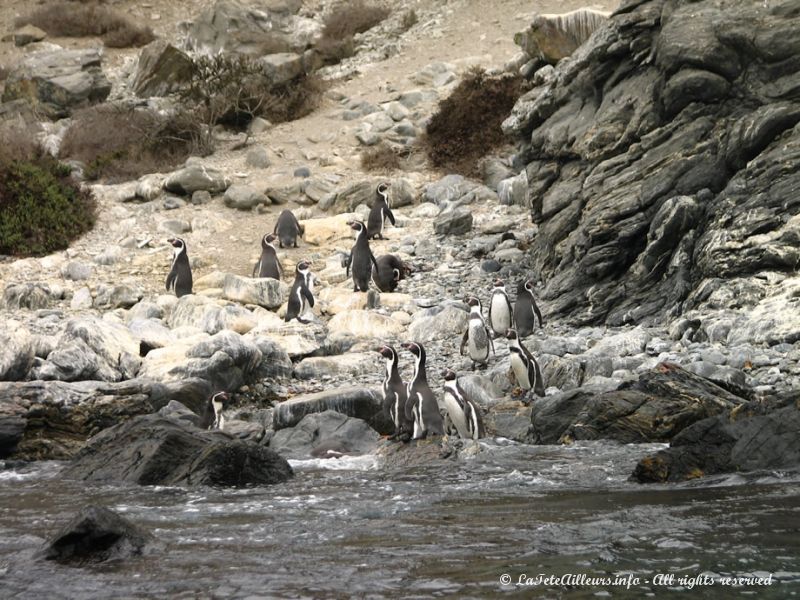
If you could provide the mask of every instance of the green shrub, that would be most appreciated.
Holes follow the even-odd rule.
[[[69,242],[92,228],[95,222],[95,202],[90,192],[81,189],[69,176],[69,168],[48,157],[37,156],[30,160],[15,159],[9,162],[0,163],[0,253],[20,256],[40,255],[67,248]]]
[[[29,24],[36,26],[53,36],[74,37],[100,37],[107,47],[139,47],[149,43],[156,38],[150,27],[141,27],[124,15],[97,2],[73,2],[61,1],[41,7],[27,16],[16,19],[15,25],[19,27]]]
[[[168,170],[181,164],[192,154],[208,154],[211,150],[203,131],[203,125],[194,113],[183,111],[170,115],[162,115],[146,110],[110,105],[98,105],[75,112],[69,127],[65,133],[60,149],[60,157],[81,160],[86,166],[84,174],[89,180],[103,177],[112,182],[137,178],[144,174]]]
[[[421,141],[430,162],[436,167],[467,175],[477,175],[479,159],[507,141],[501,130],[501,123],[507,116],[523,91],[523,80],[519,75],[511,76],[490,77],[481,69],[472,69],[465,76],[449,97],[439,103],[437,112],[433,116]]]
[[[356,0],[352,2],[343,2],[337,5],[325,19],[321,38],[317,43],[316,48],[327,62],[336,63],[355,54],[355,47],[353,36],[358,33],[362,33],[381,23],[391,12],[388,8],[372,4],[368,4],[361,0]]]

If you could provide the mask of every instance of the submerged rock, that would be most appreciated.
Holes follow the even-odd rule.
[[[350,455],[368,454],[374,451],[381,435],[361,419],[350,417],[332,410],[327,410],[319,413],[308,414],[295,426],[277,431],[270,440],[269,447],[286,458],[297,459],[334,457],[345,454]]]

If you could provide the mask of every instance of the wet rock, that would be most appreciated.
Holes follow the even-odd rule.
[[[319,413],[330,410],[363,420],[381,434],[388,434],[393,432],[394,426],[383,412],[382,403],[382,395],[379,389],[360,386],[352,386],[333,389],[311,394],[300,395],[280,403],[276,408],[273,414],[273,426],[276,431],[297,425],[307,414]]]
[[[223,297],[230,300],[246,304],[255,304],[270,309],[278,309],[288,298],[288,288],[283,282],[269,278],[246,278],[231,274],[226,274],[223,285]]]
[[[268,197],[251,186],[242,184],[234,184],[226,189],[223,199],[226,206],[241,210],[251,210],[260,205],[269,205],[270,201]]]
[[[380,368],[377,353],[349,353],[336,356],[314,357],[306,358],[299,362],[293,372],[298,379],[306,380],[323,379],[333,377],[337,377],[357,379],[369,373],[378,371]]]
[[[108,429],[93,437],[75,457],[63,473],[64,477],[81,480],[111,483],[133,483],[141,485],[213,485],[226,486],[269,485],[285,482],[294,475],[287,461],[271,450],[251,442],[236,441],[223,432],[200,430],[193,426],[165,418],[159,415],[143,415]]]
[[[26,328],[19,322],[12,320],[6,320],[0,332],[0,381],[17,381],[25,379],[33,364],[35,354],[34,341]]]
[[[296,426],[278,430],[270,440],[269,447],[285,458],[292,459],[307,459],[313,457],[337,456],[342,454],[353,455],[369,454],[375,451],[380,435],[362,419],[350,417],[332,410],[305,415]]]
[[[164,182],[164,189],[170,192],[183,195],[190,195],[199,190],[207,191],[211,194],[218,194],[224,192],[230,185],[230,181],[221,171],[196,163],[194,163],[170,174]]]
[[[531,418],[531,407],[523,405],[520,401],[507,401],[495,404],[484,418],[487,435],[494,437],[500,437],[524,443],[528,442],[529,431]]]
[[[447,304],[418,312],[414,314],[412,323],[409,327],[409,335],[410,339],[417,342],[424,343],[434,340],[449,339],[460,339],[467,327],[468,321],[468,312],[459,304]]]
[[[357,338],[370,339],[375,338],[385,340],[397,339],[405,329],[403,325],[390,317],[369,310],[349,310],[337,314],[328,322],[329,334],[350,334]]]
[[[89,505],[84,508],[56,533],[48,543],[37,553],[37,557],[47,560],[53,560],[62,564],[78,566],[115,560],[121,560],[153,553],[163,548],[150,533],[111,510],[101,506]]]
[[[137,64],[131,80],[130,89],[138,96],[144,98],[154,96],[162,97],[178,90],[190,81],[194,66],[191,58],[186,54],[163,39],[158,39],[143,48],[140,52]]]
[[[576,359],[560,357],[541,353],[538,357],[546,387],[555,387],[562,391],[570,390],[582,386],[584,373],[582,363]]]
[[[460,207],[453,210],[443,212],[439,214],[434,222],[434,230],[437,235],[462,235],[468,232],[472,229],[473,219],[472,212],[468,209],[464,207]]]
[[[749,398],[752,393],[747,384],[745,373],[740,369],[728,366],[716,364],[705,361],[694,362],[683,366],[684,369],[712,381],[721,387],[742,398]]]
[[[587,386],[586,388],[576,389],[536,399],[532,404],[529,442],[537,444],[556,444],[562,442],[562,436],[572,424],[577,422],[578,415],[583,411],[585,405],[593,396],[597,390]]]

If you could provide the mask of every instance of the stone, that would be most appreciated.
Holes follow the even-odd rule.
[[[350,417],[362,419],[380,434],[385,435],[393,432],[394,426],[382,409],[382,395],[379,389],[360,386],[352,386],[325,390],[317,393],[299,395],[278,404],[273,414],[273,426],[276,431],[289,427],[295,427],[307,414],[320,413],[330,410],[338,412]]]
[[[343,189],[337,192],[333,200],[332,206],[324,208],[320,206],[324,211],[330,208],[336,213],[353,212],[357,206],[363,204],[370,206],[375,196],[375,189],[380,180],[374,180],[370,179],[358,181],[348,185]]]
[[[302,55],[296,53],[286,52],[278,53],[268,54],[259,58],[258,61],[272,85],[277,85],[284,84],[305,74],[304,62]]]
[[[181,235],[192,231],[192,227],[190,223],[181,219],[167,219],[159,222],[159,230],[168,234]]]
[[[574,424],[587,402],[598,392],[595,388],[588,386],[584,388],[574,389],[550,395],[543,398],[537,398],[532,404],[530,429],[529,430],[529,442],[537,444],[556,444],[560,443],[565,432]]]
[[[468,324],[468,313],[461,305],[447,304],[416,312],[413,316],[413,319],[408,331],[411,340],[421,343],[426,343],[433,340],[454,339],[460,340]]]
[[[280,205],[292,202],[300,204],[308,204],[307,198],[303,193],[303,185],[298,182],[294,182],[288,185],[272,186],[267,187],[265,191],[266,196],[275,204]]]
[[[223,283],[222,290],[223,298],[245,304],[254,304],[270,309],[278,309],[288,298],[288,288],[285,283],[271,278],[248,278],[226,273]]]
[[[330,195],[334,192],[334,188],[333,184],[322,178],[316,177],[309,177],[304,181],[302,188],[303,193],[314,203],[318,203]]]
[[[143,293],[141,289],[122,284],[118,285],[111,285],[101,284],[96,287],[95,291],[93,304],[95,308],[102,309],[129,308],[135,305],[142,299]]]
[[[137,96],[145,98],[154,96],[159,97],[167,96],[188,84],[191,79],[194,67],[192,60],[188,55],[163,39],[157,39],[146,46],[140,51],[137,63],[131,79],[130,88]]]
[[[72,460],[63,473],[66,478],[88,481],[120,484],[201,486],[205,485],[226,486],[269,485],[286,482],[294,474],[286,460],[273,451],[255,443],[236,440],[222,432],[200,430],[193,426],[154,414],[139,416],[105,430],[92,438]]]
[[[49,118],[60,118],[68,116],[76,108],[105,101],[111,90],[111,84],[102,71],[102,52],[96,48],[81,50],[45,50],[30,54],[22,58],[6,78],[2,101],[9,102],[18,99],[23,99],[34,105]]]
[[[434,222],[434,230],[437,235],[462,235],[469,232],[472,228],[473,220],[472,212],[468,209],[464,207],[459,207],[457,209],[443,212],[438,215]]]
[[[358,379],[366,375],[380,370],[379,355],[374,352],[364,352],[358,353],[354,352],[336,356],[314,357],[305,358],[298,363],[293,371],[296,378],[303,380],[316,380],[330,378],[343,378],[353,380]]]
[[[193,327],[212,335],[226,329],[234,330],[245,333],[255,327],[257,321],[251,312],[239,305],[227,302],[217,302],[212,299],[197,295],[187,295],[178,299],[173,308],[167,320],[167,325],[172,329],[187,326]]]
[[[14,42],[15,46],[20,47],[26,46],[26,45],[44,40],[47,36],[46,32],[35,26],[28,24],[14,31],[11,35]]]
[[[3,327],[0,331],[0,381],[17,381],[25,379],[34,362],[35,352],[33,340],[27,329],[17,321],[9,319],[4,321]]]
[[[190,199],[192,205],[202,205],[206,204],[211,201],[212,197],[210,193],[206,190],[195,190],[191,195],[191,201]]]
[[[73,294],[73,296],[70,302],[70,310],[83,310],[91,308],[93,303],[93,299],[91,291],[88,287],[83,287],[76,290]]]
[[[590,37],[592,33],[607,22],[610,13],[586,8],[582,8],[563,14],[536,14],[529,28],[514,35],[514,42],[522,48],[523,52],[532,58],[540,58],[549,63],[553,64],[570,55]]]
[[[183,195],[192,195],[195,191],[204,190],[212,194],[218,194],[224,192],[230,185],[230,181],[221,171],[195,163],[194,163],[170,174],[164,182],[164,189],[170,192]]]
[[[145,201],[151,201],[157,198],[163,193],[164,177],[161,175],[145,175],[136,182],[135,193],[136,197]]]
[[[269,167],[271,164],[266,147],[261,146],[256,146],[249,149],[246,155],[245,161],[247,165],[257,168],[262,169]]]
[[[351,310],[338,313],[328,323],[329,334],[348,334],[360,339],[370,339],[393,340],[401,336],[405,329],[403,325],[390,317],[368,310]]]
[[[330,217],[307,219],[299,222],[305,229],[303,236],[303,240],[308,244],[316,246],[339,240],[346,240],[352,238],[352,231],[347,222],[353,218],[353,214],[343,214]]]
[[[138,526],[106,507],[94,505],[88,505],[83,508],[53,536],[37,554],[39,558],[55,561],[62,564],[78,566],[115,560],[123,560],[155,553],[164,548],[149,532]]]
[[[528,193],[529,188],[528,184],[527,171],[524,170],[516,176],[501,180],[497,185],[497,193],[500,204],[506,205],[529,206]]]
[[[484,418],[486,432],[488,436],[508,439],[523,443],[527,443],[529,433],[531,408],[516,401],[508,401],[494,406]]]
[[[269,205],[270,202],[266,195],[258,191],[251,186],[243,184],[233,184],[227,188],[223,197],[225,205],[231,208],[242,210],[251,210],[260,205]]]
[[[35,282],[35,283],[8,284],[4,290],[2,301],[2,307],[8,309],[26,309],[35,310],[49,307],[63,298],[64,294],[64,290],[60,287],[46,283]]]
[[[410,80],[417,84],[425,87],[438,88],[442,87],[456,80],[456,76],[454,72],[455,67],[451,64],[442,62],[436,62],[428,64],[424,68],[410,76]]]
[[[261,353],[261,360],[252,372],[251,378],[254,380],[274,379],[287,379],[291,377],[293,372],[293,364],[288,352],[274,339],[256,334],[251,332],[243,336],[246,341],[255,345]]]
[[[259,335],[266,337],[280,346],[293,360],[321,352],[325,345],[326,332],[324,326],[318,323],[310,324],[303,324],[296,321],[292,321],[287,323],[279,318],[276,324],[268,324],[261,322],[252,330],[246,334],[247,339]]]
[[[270,440],[269,447],[287,459],[307,459],[313,457],[325,458],[329,456],[370,454],[374,452],[381,436],[362,419],[350,417],[333,410],[327,410],[322,412],[305,415],[296,426],[277,430]]]

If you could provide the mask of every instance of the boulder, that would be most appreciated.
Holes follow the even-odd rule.
[[[256,146],[249,149],[246,154],[245,163],[249,166],[261,169],[267,168],[272,164],[266,148],[262,146]]]
[[[139,302],[143,296],[142,290],[128,285],[123,284],[113,285],[101,284],[96,287],[93,302],[93,306],[99,309],[106,310],[118,308],[130,308]]]
[[[34,362],[35,352],[34,341],[27,329],[19,322],[12,320],[6,320],[0,332],[0,381],[17,381],[25,379]]]
[[[222,292],[225,299],[245,304],[253,304],[270,309],[278,309],[288,298],[289,287],[283,282],[270,278],[248,278],[226,273],[223,285]]]
[[[570,55],[590,37],[592,33],[608,21],[609,13],[586,8],[582,8],[563,14],[536,14],[528,28],[514,35],[514,42],[519,45],[528,57],[541,60],[553,64]]]
[[[305,70],[303,56],[299,54],[290,52],[271,53],[258,59],[259,64],[261,65],[270,82],[274,85],[284,84],[305,74]]]
[[[795,469],[800,465],[800,409],[793,395],[785,401],[776,400],[774,404],[750,403],[724,413],[701,420],[686,428],[673,439],[669,448],[641,460],[634,469],[633,478],[641,483],[660,482],[675,482],[722,473],[737,473],[749,471]]]
[[[348,185],[336,193],[332,200],[332,206],[324,206],[320,202],[320,208],[324,210],[332,209],[336,213],[349,213],[354,211],[356,207],[363,204],[369,206],[371,206],[376,194],[375,189],[380,181],[377,179],[369,179],[355,182]]]
[[[159,485],[183,485],[190,486],[207,485],[228,486],[269,485],[285,482],[294,475],[286,460],[273,451],[254,443],[235,440],[223,432],[201,430],[191,425],[153,414],[140,416],[106,430],[90,439],[62,473],[64,477],[78,480],[120,484]]]
[[[195,295],[187,295],[178,299],[173,308],[166,322],[171,329],[190,326],[213,335],[223,330],[228,329],[242,333],[246,333],[256,325],[256,320],[252,313],[240,305],[227,302],[218,302],[212,299]]]
[[[192,60],[188,55],[163,39],[158,39],[145,46],[140,52],[137,64],[131,79],[130,89],[139,97],[163,97],[178,90],[190,81],[194,67]]]
[[[59,286],[46,283],[37,282],[33,283],[23,283],[17,284],[13,283],[6,286],[3,293],[2,307],[8,309],[28,309],[35,310],[49,307],[56,303],[64,297],[64,290]]]
[[[396,339],[401,336],[405,329],[401,323],[389,317],[370,310],[348,310],[336,314],[328,323],[329,334],[348,334],[361,339],[376,339],[387,340]]]
[[[28,24],[16,30],[9,36],[4,36],[3,40],[6,41],[6,38],[10,37],[13,39],[15,46],[22,47],[32,43],[38,42],[43,40],[47,37],[47,33],[38,27]]]
[[[293,372],[293,364],[289,354],[286,349],[275,340],[271,338],[249,333],[244,336],[245,341],[253,344],[257,347],[261,354],[261,360],[252,372],[252,378],[255,380],[272,379],[285,379],[291,377]]]
[[[55,119],[69,116],[73,109],[91,104],[102,102],[110,95],[111,84],[102,71],[102,50],[95,48],[78,50],[46,50],[27,55],[21,60],[9,74],[6,80],[2,100],[8,102],[18,99],[23,99],[34,105],[47,116]]]
[[[460,339],[468,325],[468,312],[459,304],[447,304],[416,312],[409,328],[409,338],[420,343],[450,338]]]
[[[331,389],[316,393],[299,395],[278,404],[273,413],[273,426],[276,431],[289,427],[294,427],[307,415],[332,410],[348,416],[361,419],[381,434],[389,434],[393,432],[395,426],[383,412],[382,401],[382,395],[379,389],[362,386],[353,386]]]
[[[325,327],[321,323],[303,324],[296,321],[286,322],[279,320],[273,324],[261,323],[254,329],[247,333],[245,337],[250,340],[256,336],[263,336],[273,341],[293,359],[300,358],[321,352],[325,344],[326,332]]]
[[[251,210],[260,205],[267,205],[271,204],[268,197],[251,186],[243,184],[233,184],[228,187],[223,197],[225,205],[231,208],[242,210]]]
[[[468,209],[464,207],[460,207],[453,210],[445,211],[439,214],[434,221],[434,230],[437,235],[462,235],[468,232],[472,229],[473,219],[472,212]]]
[[[353,232],[347,222],[355,217],[352,213],[349,213],[325,218],[317,218],[300,221],[301,226],[305,228],[303,239],[307,244],[314,245],[322,245],[332,241],[347,240],[352,237]]]
[[[531,407],[525,405],[518,401],[509,401],[496,403],[484,417],[484,423],[487,436],[492,437],[500,437],[523,443],[528,443],[531,418]]]
[[[270,440],[269,447],[287,459],[307,459],[313,457],[324,458],[330,456],[368,454],[374,452],[380,439],[380,435],[362,419],[354,418],[332,410],[328,410],[318,413],[306,414],[297,425],[277,431]]]
[[[363,352],[361,353],[348,353],[336,356],[314,357],[305,358],[298,363],[294,370],[294,376],[301,380],[308,379],[320,380],[333,377],[356,380],[379,369],[377,353]]]
[[[230,185],[230,180],[220,171],[197,163],[193,163],[168,175],[163,185],[167,191],[182,195],[191,195],[197,191],[207,191],[212,194],[218,194],[224,192]]]
[[[168,328],[158,319],[149,319],[133,318],[128,324],[131,333],[135,338],[139,340],[140,348],[140,353],[146,354],[151,349],[165,347],[175,343],[177,339],[173,332]]]
[[[78,566],[115,560],[123,560],[152,553],[163,548],[150,533],[104,506],[88,505],[83,508],[53,536],[51,540],[37,553],[37,557],[69,565]]]

